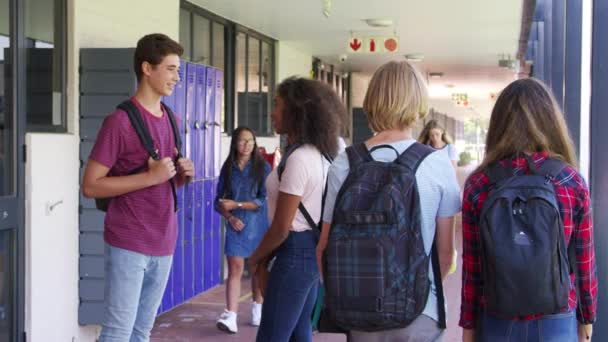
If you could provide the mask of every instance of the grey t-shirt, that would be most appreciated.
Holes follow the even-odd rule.
[[[450,217],[456,215],[461,209],[460,191],[454,168],[446,154],[436,151],[427,156],[420,165],[416,173],[416,179],[420,197],[422,216],[422,233],[426,254],[430,253],[435,234],[437,217]],[[324,223],[328,223],[332,221],[335,202],[337,195],[349,172],[349,164],[346,152],[341,152],[330,167],[328,175],[328,186],[323,218]],[[429,264],[429,275],[432,285],[428,301],[422,313],[438,321],[437,301],[432,269]],[[393,150],[386,148],[380,148],[371,153],[375,161],[392,162],[397,158]],[[400,153],[404,151],[416,141],[412,139],[395,142],[390,144]]]

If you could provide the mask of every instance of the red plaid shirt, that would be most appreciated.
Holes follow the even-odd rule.
[[[582,177],[574,168],[567,165],[553,181],[564,229],[567,245],[574,239],[578,272],[577,279],[580,293],[581,305],[580,310],[576,310],[578,321],[585,324],[593,323],[596,317],[597,297],[597,282],[594,250],[593,227],[588,187]],[[484,305],[482,270],[480,254],[480,246],[479,217],[482,206],[491,189],[488,177],[482,172],[478,172],[471,175],[466,182],[463,197],[462,222],[463,232],[463,261],[460,326],[466,329],[474,329],[479,315]],[[517,158],[512,160],[512,164],[518,174],[529,173],[527,162],[524,158]],[[568,307],[561,310],[569,311],[577,308],[576,290],[574,286],[575,276],[571,274],[572,282]],[[547,158],[548,152],[531,155],[537,167]],[[530,320],[540,318],[542,314],[529,316],[515,317],[512,320]],[[502,161],[503,165],[508,161]]]

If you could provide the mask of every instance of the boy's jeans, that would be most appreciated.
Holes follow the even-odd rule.
[[[149,342],[150,333],[164,292],[172,262],[172,256],[151,256],[111,246],[106,243],[105,250],[105,303],[104,320],[99,342]]]

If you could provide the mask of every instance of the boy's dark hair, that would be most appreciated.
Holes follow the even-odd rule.
[[[154,34],[149,34],[139,39],[134,55],[134,70],[139,83],[143,74],[142,69],[142,63],[147,62],[154,66],[155,66],[161,63],[164,57],[168,55],[173,54],[180,56],[182,55],[184,50],[182,46],[177,42],[168,37],[167,35],[159,33],[152,33]]]

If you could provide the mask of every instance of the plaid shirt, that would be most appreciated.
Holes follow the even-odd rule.
[[[553,181],[564,229],[567,244],[574,238],[578,273],[577,277],[580,294],[581,306],[577,313],[578,321],[585,324],[593,323],[596,317],[597,297],[597,284],[593,234],[593,227],[588,187],[582,177],[574,168],[567,165]],[[479,228],[480,212],[484,202],[491,190],[488,177],[482,172],[478,172],[471,175],[466,182],[463,197],[462,223],[463,231],[463,261],[460,326],[466,329],[474,329],[480,312],[484,305],[482,270],[480,254],[480,235]],[[568,306],[561,311],[569,311],[577,308],[576,290],[574,286],[575,276],[571,274],[572,282]],[[512,159],[512,164],[518,174],[529,173],[527,161],[523,158]],[[547,152],[532,154],[534,162],[538,167],[548,156]],[[515,317],[512,320],[530,320],[540,318],[542,314],[529,316]],[[502,161],[504,166],[507,161]]]

